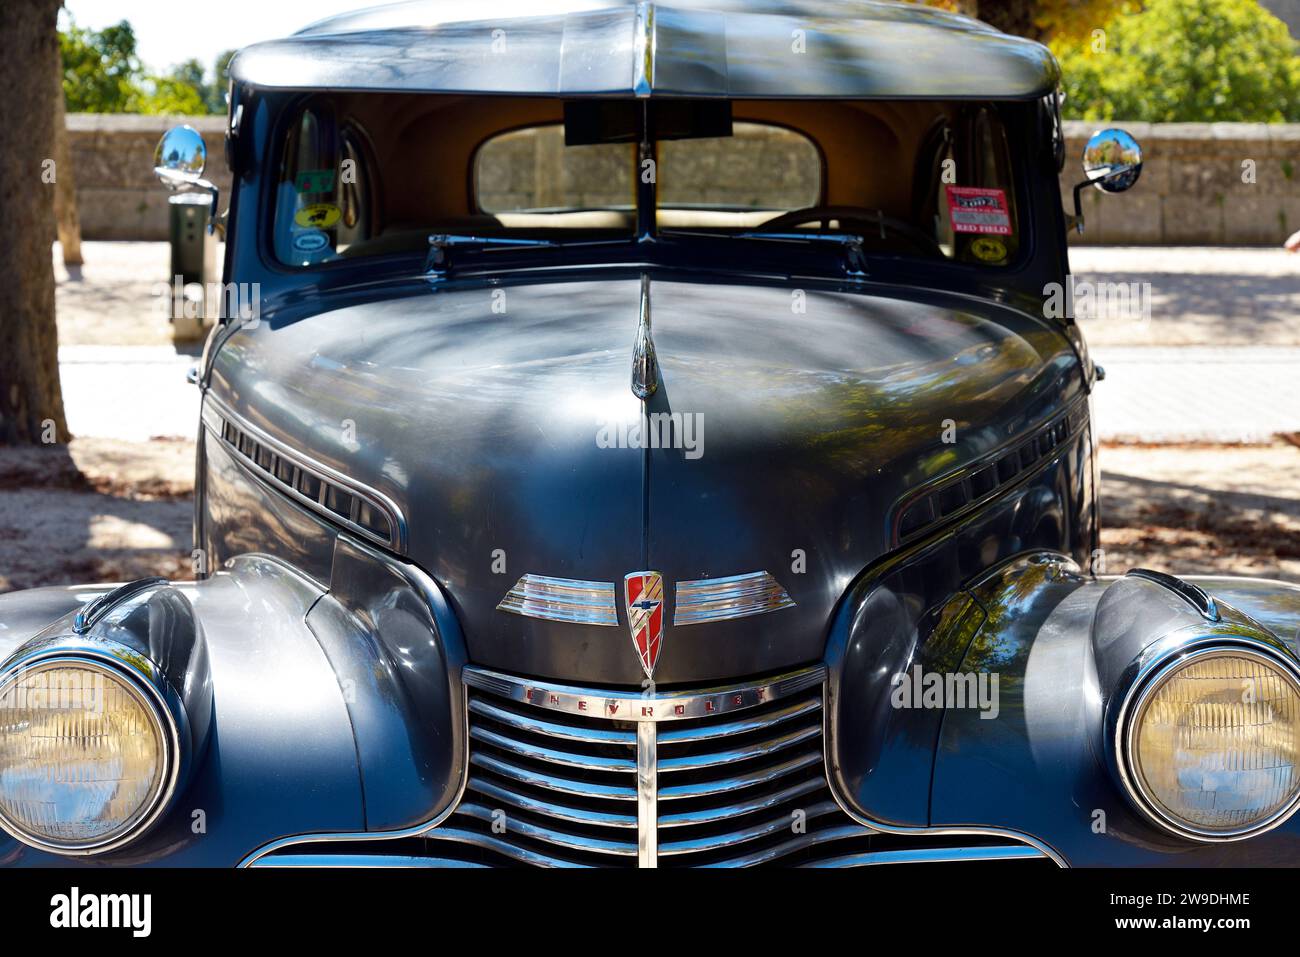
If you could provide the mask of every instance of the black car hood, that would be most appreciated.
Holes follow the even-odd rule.
[[[1076,356],[1061,331],[1007,308],[929,293],[882,290],[870,295],[766,284],[725,285],[655,279],[650,288],[660,387],[645,408],[692,417],[694,448],[642,449],[628,436],[644,412],[630,387],[640,294],[638,278],[416,291],[283,324],[269,321],[230,337],[216,357],[211,386],[235,411],[291,446],[391,497],[408,517],[410,557],[442,584],[462,620],[472,661],[501,670],[589,683],[640,684],[644,679],[621,606],[621,584],[626,574],[652,568],[664,576],[668,627],[655,679],[661,684],[733,679],[814,661],[821,656],[832,609],[853,578],[890,550],[890,515],[906,492],[1006,443],[1061,407],[1062,398],[1083,388]],[[525,574],[616,583],[620,594],[619,627],[550,623],[495,610],[512,585]],[[672,626],[674,582],[767,571],[787,590],[795,606],[760,616],[681,627]]]

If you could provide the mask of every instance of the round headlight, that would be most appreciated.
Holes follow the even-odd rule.
[[[171,776],[171,729],[151,689],[146,690],[117,669],[88,659],[64,657],[20,667],[0,684],[0,822],[19,839],[38,847],[66,853],[91,853],[110,848],[146,824],[163,801]]]
[[[1126,719],[1119,730],[1124,777],[1137,802],[1156,822],[1178,834],[1200,840],[1231,840],[1249,836],[1285,821],[1300,801],[1300,678],[1275,656],[1243,648],[1221,646],[1193,651],[1164,666],[1139,688],[1125,706]]]

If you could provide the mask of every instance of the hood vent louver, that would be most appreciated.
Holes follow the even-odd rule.
[[[290,450],[240,420],[209,397],[205,402],[203,420],[210,432],[221,440],[226,449],[258,478],[275,490],[369,541],[399,553],[405,550],[405,523],[396,506],[378,493],[340,476],[302,454]]]
[[[1058,417],[1031,437],[967,468],[959,476],[941,481],[938,485],[914,498],[897,513],[893,541],[894,545],[915,539],[936,528],[961,511],[1002,494],[1034,469],[1051,458],[1087,426],[1087,409],[1080,403],[1067,413]]]

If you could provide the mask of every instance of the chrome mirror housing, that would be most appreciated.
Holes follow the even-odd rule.
[[[1143,151],[1137,140],[1124,129],[1107,129],[1095,133],[1089,140],[1082,157],[1083,168],[1089,182],[1105,192],[1120,193],[1131,189],[1139,180],[1143,166]]]
[[[1095,132],[1086,145],[1082,159],[1086,179],[1074,187],[1074,213],[1072,226],[1081,234],[1085,231],[1081,195],[1083,190],[1091,186],[1108,193],[1122,193],[1134,187],[1140,178],[1143,166],[1143,151],[1137,140],[1124,129],[1111,128]]]
[[[206,167],[207,151],[202,135],[190,125],[181,125],[168,130],[161,138],[155,150],[154,171],[159,180],[171,190],[196,189],[206,190],[210,195],[209,233],[215,231],[218,218],[219,190],[216,185],[201,177]]]
[[[169,129],[161,138],[155,151],[154,172],[164,184],[173,189],[187,185],[196,185],[206,167],[206,146],[200,133],[188,124]]]

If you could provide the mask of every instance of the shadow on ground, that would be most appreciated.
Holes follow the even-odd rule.
[[[69,445],[40,448],[0,448],[0,592],[45,585],[119,582],[153,574],[179,580],[193,578],[190,561],[193,484],[193,442],[181,441],[126,442],[101,439],[77,439]]]

